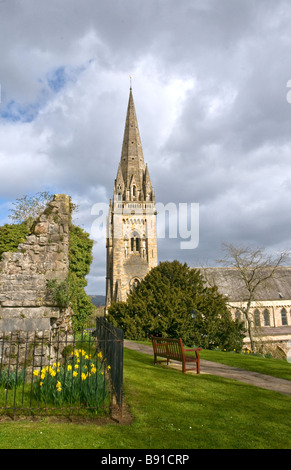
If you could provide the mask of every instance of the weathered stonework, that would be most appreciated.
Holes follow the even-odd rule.
[[[131,89],[130,91],[121,157],[114,187],[113,199],[110,203],[107,228],[107,266],[106,289],[106,304],[107,308],[113,301],[125,301],[130,290],[136,283],[140,282],[151,269],[157,265],[156,213],[155,204],[155,196],[147,167],[144,162],[143,154],[133,98]]]
[[[47,291],[47,281],[56,279],[60,281],[67,279],[69,268],[69,231],[71,220],[71,205],[69,196],[63,195],[55,195],[53,201],[49,203],[43,213],[37,218],[32,227],[31,234],[27,236],[25,241],[18,246],[18,251],[3,253],[0,262],[0,340],[17,334],[24,338],[32,338],[36,333],[38,338],[50,338],[60,331],[71,330],[71,317],[69,309],[60,309],[54,302]]]

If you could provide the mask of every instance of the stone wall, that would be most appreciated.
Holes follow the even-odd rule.
[[[71,220],[71,205],[69,196],[63,195],[55,195],[53,201],[49,203],[43,213],[37,218],[32,227],[31,234],[27,236],[24,242],[19,244],[17,252],[12,252],[3,253],[0,262],[0,343],[11,334],[15,335],[17,333],[24,337],[28,335],[48,338],[62,330],[70,330],[70,309],[61,309],[55,304],[47,290],[47,280],[57,279],[59,281],[66,279],[68,275],[69,265],[69,231]]]

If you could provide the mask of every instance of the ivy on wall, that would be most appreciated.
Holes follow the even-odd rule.
[[[74,329],[78,330],[85,327],[88,319],[94,310],[94,306],[84,290],[87,284],[86,276],[89,274],[91,264],[93,259],[92,253],[93,245],[93,241],[89,238],[89,234],[79,227],[72,225],[70,231],[69,264],[68,287],[68,292],[72,309],[74,313],[72,320]]]
[[[0,227],[0,260],[3,252],[16,252],[20,243],[24,242],[26,237],[29,233],[29,229],[26,222],[23,222],[19,224],[6,224]]]
[[[93,259],[92,253],[93,245],[93,241],[89,238],[89,234],[79,227],[71,224],[70,231],[69,262],[69,272],[67,280],[59,282],[58,280],[48,281],[47,286],[48,292],[52,297],[56,304],[61,308],[65,308],[70,305],[74,313],[72,318],[74,330],[85,328],[88,319],[94,310],[94,306],[84,290],[87,284],[86,276],[89,274],[91,264]],[[14,252],[18,251],[18,245],[25,241],[26,236],[30,234],[29,225],[25,222],[15,224],[6,224],[0,228],[0,260],[3,252]]]

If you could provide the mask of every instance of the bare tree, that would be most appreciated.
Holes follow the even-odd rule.
[[[8,217],[16,223],[28,222],[26,223],[30,226],[36,218],[44,211],[48,204],[48,203],[52,201],[55,196],[46,191],[42,191],[44,192],[39,192],[31,196],[25,195],[21,198],[16,199],[13,203],[14,208],[9,210],[11,212]],[[78,210],[78,205],[73,203],[72,204],[72,211],[77,212]]]
[[[10,210],[11,214],[9,216],[10,219],[17,223],[21,223],[25,221],[32,222],[45,208],[49,202],[53,200],[53,195],[46,191],[44,192],[39,192],[32,196],[25,195],[22,198],[16,199],[16,202],[13,202],[14,208]]]
[[[256,349],[253,335],[254,327],[253,329],[254,322],[253,317],[250,311],[253,302],[257,300],[258,295],[258,291],[265,288],[268,282],[272,279],[279,278],[284,275],[281,268],[289,262],[290,258],[290,254],[287,250],[275,255],[267,254],[264,248],[237,247],[231,244],[223,244],[223,250],[225,254],[224,258],[217,261],[227,267],[236,268],[237,274],[245,291],[245,305],[237,309],[242,312],[246,322],[252,350]]]

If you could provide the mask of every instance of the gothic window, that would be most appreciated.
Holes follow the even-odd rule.
[[[261,326],[260,317],[260,313],[258,309],[257,308],[254,312],[254,324],[256,327],[260,327]]]
[[[121,193],[118,193],[118,198],[117,196],[118,201],[121,201],[122,200],[122,196]]]
[[[268,309],[265,309],[263,313],[264,321],[264,326],[270,326],[270,314]]]
[[[140,280],[137,278],[133,278],[130,282],[130,287],[133,291],[140,283]]]
[[[131,252],[132,252],[136,253],[140,251],[140,238],[138,233],[134,231],[131,237]]]
[[[285,308],[282,308],[281,311],[281,320],[282,326],[288,325],[287,316],[287,312]]]
[[[241,321],[241,312],[238,310],[236,310],[235,313],[235,319],[238,319],[236,320]]]

